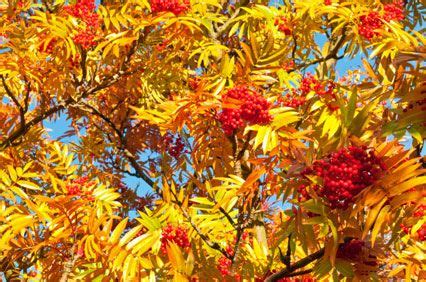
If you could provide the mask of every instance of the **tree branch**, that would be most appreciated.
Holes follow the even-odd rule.
[[[320,258],[324,256],[325,251],[324,247],[318,251],[300,260],[286,268],[278,272],[273,274],[266,278],[265,282],[273,282],[285,277],[295,276],[296,273],[295,270],[302,268]],[[302,274],[297,274],[300,275]]]
[[[89,109],[91,113],[97,116],[106,122],[113,130],[118,137],[120,141],[120,145],[119,149],[124,153],[124,155],[129,161],[136,172],[136,175],[143,179],[150,187],[156,190],[157,194],[161,193],[155,186],[153,180],[148,176],[146,174],[143,169],[139,164],[136,158],[125,146],[125,142],[123,134],[109,118],[102,114],[99,110],[92,106],[86,103],[83,103],[84,106]]]
[[[20,104],[18,100],[14,95],[11,90],[8,86],[3,75],[0,75],[4,89],[5,89],[6,93],[12,100],[14,104],[18,107],[20,115],[20,127],[22,130],[25,126],[26,121],[25,120],[25,112],[26,112],[22,105]]]
[[[293,72],[297,70],[301,70],[308,67],[316,64],[319,63],[325,62],[332,59],[337,60],[341,60],[344,56],[345,55],[338,56],[338,52],[345,42],[346,36],[345,31],[346,33],[346,29],[345,26],[342,30],[342,34],[339,39],[330,52],[327,56],[311,61],[301,64],[290,70],[287,72]]]
[[[174,192],[170,190],[170,192],[173,196],[175,200],[174,202],[178,205],[184,216],[191,225],[192,227],[197,233],[204,242],[211,248],[216,250],[220,252],[227,258],[232,260],[234,258],[228,254],[217,242],[213,242],[204,234],[202,232],[198,227],[192,220],[191,216],[188,213],[183,207],[183,203],[179,200],[177,196]]]

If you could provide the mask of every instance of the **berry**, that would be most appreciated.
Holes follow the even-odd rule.
[[[421,241],[425,241],[426,239],[426,223],[422,225],[417,231],[418,237],[420,242]]]
[[[332,209],[339,208],[345,209],[354,201],[354,197],[358,195],[362,190],[371,185],[379,178],[384,169],[384,163],[375,155],[373,151],[368,151],[366,147],[361,147],[351,146],[342,149],[329,155],[323,159],[314,162],[312,166],[307,168],[302,172],[302,176],[311,175],[315,175],[322,178],[323,182],[322,185],[316,185],[313,187],[316,191],[318,195],[325,198]]]
[[[369,40],[376,36],[380,35],[377,29],[380,29],[383,25],[383,20],[387,22],[392,20],[396,21],[400,21],[404,19],[404,12],[402,0],[394,3],[384,5],[384,11],[382,16],[376,11],[372,11],[366,15],[360,16],[360,22],[358,26],[359,34],[365,38]]]
[[[76,179],[66,186],[67,191],[67,195],[72,196],[78,196],[83,197],[88,201],[94,201],[95,199],[92,195],[92,191],[84,191],[83,193],[83,189],[84,189],[93,185],[94,185],[94,182],[88,182],[89,178],[85,176]]]
[[[279,27],[277,29],[286,35],[290,35],[292,34],[292,30],[290,26],[289,25],[287,18],[286,18],[283,16],[275,18],[274,25]]]
[[[86,29],[79,29],[79,32],[73,38],[74,42],[81,45],[85,50],[97,44],[94,40],[96,34],[96,30],[100,24],[99,16],[95,11],[96,6],[93,0],[78,0],[76,4],[64,7],[64,10],[70,15],[81,20],[81,21],[85,23]]]
[[[190,9],[190,1],[188,0],[151,0],[150,5],[151,5],[151,9],[153,13],[164,12],[170,12],[176,15],[179,15],[186,12]]]
[[[374,11],[373,11],[368,14],[360,17],[360,24],[358,25],[359,33],[359,34],[367,39],[371,39],[375,36],[379,35],[379,34],[376,30],[380,28],[383,24],[381,20],[378,12]]]
[[[251,125],[256,124],[267,124],[272,121],[272,117],[269,112],[271,105],[267,100],[258,93],[249,89],[247,86],[238,86],[231,89],[225,94],[222,97],[223,102],[232,102],[232,100],[239,102],[239,107],[235,108],[223,108],[218,116],[218,120],[222,123],[222,127],[226,135],[231,135],[236,130],[245,126],[246,122]]]
[[[288,107],[297,108],[304,105],[307,100],[306,96],[312,91],[316,93],[318,97],[326,99],[328,101],[335,98],[334,90],[336,86],[334,82],[330,80],[328,81],[320,81],[315,78],[311,73],[307,73],[302,79],[301,83],[298,89],[293,89],[291,93],[286,95],[282,100],[284,106]],[[327,105],[329,109],[333,111],[339,108],[334,105],[329,103]]]
[[[231,274],[231,270],[230,270],[232,263],[232,261],[224,256],[221,256],[218,261],[218,265],[217,267],[220,272],[223,276],[226,276]]]
[[[165,254],[167,253],[167,248],[168,242],[172,242],[182,248],[186,248],[190,247],[190,244],[187,233],[187,230],[182,227],[177,227],[170,224],[169,224],[163,228],[162,233],[161,242],[161,246],[160,248],[162,253]]]
[[[89,26],[89,24],[93,24],[97,25],[98,16],[94,11],[96,7],[95,4],[96,3],[92,0],[79,0],[73,5],[69,5],[64,7],[64,10],[70,15],[77,18],[81,19],[87,23]]]
[[[394,21],[399,21],[403,20],[405,16],[404,15],[403,2],[401,1],[397,1],[397,2],[390,4],[385,5],[384,8],[384,20],[387,21],[396,20]]]
[[[87,29],[85,30],[79,30],[79,33],[73,37],[73,39],[76,44],[80,44],[84,49],[87,49],[91,47],[96,45],[96,44],[95,40],[94,42],[95,34],[92,30]]]
[[[350,241],[344,242],[346,243],[340,245],[336,255],[336,257],[345,259],[350,260],[354,260],[354,261],[360,258],[362,253],[362,251],[365,245],[365,242],[361,240],[355,239],[351,239]]]
[[[169,155],[176,159],[178,159],[181,154],[184,153],[184,146],[185,146],[181,137],[179,136],[174,136],[170,133],[167,133],[164,137],[163,141],[167,152]]]

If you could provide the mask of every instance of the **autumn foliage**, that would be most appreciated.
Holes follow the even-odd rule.
[[[424,141],[426,136],[426,72],[424,66],[426,52],[423,22],[426,8],[422,1],[318,0],[305,1],[227,0],[102,0],[52,1],[8,0],[0,7],[0,280],[19,281],[386,281],[390,279],[420,281],[426,279],[426,173]]]

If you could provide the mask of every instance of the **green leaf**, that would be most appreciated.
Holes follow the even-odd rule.
[[[353,119],[355,112],[357,97],[357,89],[356,89],[351,93],[346,111],[345,120],[345,125],[348,126],[350,125]]]
[[[352,266],[348,261],[342,259],[338,259],[337,257],[335,267],[338,271],[340,273],[346,277],[353,277],[354,275],[353,267]]]

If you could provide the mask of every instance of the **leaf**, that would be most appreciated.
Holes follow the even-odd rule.
[[[349,100],[348,105],[346,109],[345,122],[346,126],[350,125],[353,119],[355,112],[357,97],[357,89],[355,88],[353,92],[351,94]]]
[[[15,170],[12,166],[8,165],[7,168],[9,172],[10,178],[13,181],[11,182],[16,182],[17,180],[17,174]]]
[[[126,235],[121,238],[119,242],[119,246],[121,247],[126,244],[140,231],[141,231],[142,227],[143,226],[139,225],[131,229]]]
[[[29,181],[20,180],[16,182],[18,183],[17,184],[21,186],[22,187],[27,188],[33,190],[41,191],[42,189],[36,184]]]
[[[255,170],[248,176],[246,180],[238,191],[237,193],[243,193],[251,189],[253,185],[253,184],[258,181],[261,176],[266,172],[266,169],[263,167],[260,168]]]
[[[365,238],[369,232],[371,227],[376,219],[382,207],[386,202],[388,199],[385,197],[381,202],[377,204],[374,208],[370,210],[367,216],[362,237]]]
[[[167,251],[168,257],[171,263],[173,268],[178,271],[184,269],[185,265],[185,261],[181,251],[180,249],[175,243],[170,241],[167,246]]]
[[[420,185],[425,185],[426,183],[426,176],[419,176],[421,177],[414,178],[409,180],[390,188],[388,191],[388,192],[390,195],[392,197],[396,195],[401,194],[408,190],[416,187]]]
[[[335,267],[338,271],[340,273],[346,277],[354,277],[354,271],[352,266],[349,262],[342,259],[337,258],[336,260]]]
[[[371,233],[371,242],[372,246],[374,246],[376,239],[377,236],[386,218],[391,207],[388,205],[382,209],[377,217],[374,227]]]
[[[125,218],[118,224],[112,233],[109,239],[109,243],[114,244],[116,244],[118,241],[120,237],[127,225],[128,219],[129,218]]]
[[[136,254],[141,255],[143,254],[153,247],[159,240],[161,236],[161,233],[157,231],[152,231],[154,232],[149,232],[142,235],[136,238],[129,243],[126,247],[127,250],[132,251],[132,253],[136,255]]]

